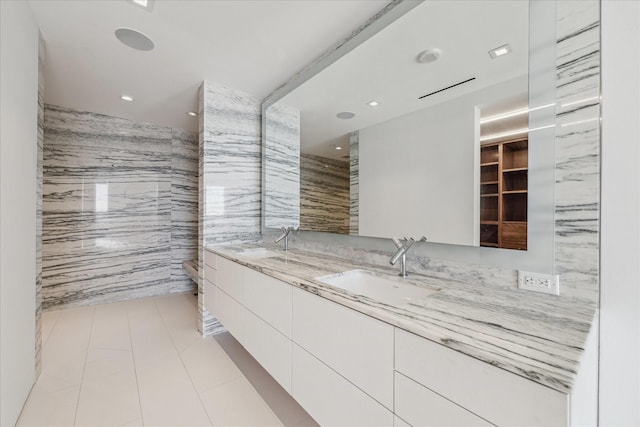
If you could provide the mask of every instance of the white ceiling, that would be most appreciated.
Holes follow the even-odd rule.
[[[415,111],[512,79],[528,74],[529,1],[518,0],[504,1],[457,0],[453,1],[426,1],[409,12],[283,98],[281,102],[301,109],[301,142],[303,152],[336,159],[348,155],[348,149],[337,151],[330,145],[348,142],[347,133]],[[524,93],[513,94],[498,105],[488,106],[480,105],[483,114],[490,115],[527,105],[526,83]],[[418,53],[429,48],[442,49],[441,59],[431,64],[418,64],[415,59]],[[494,59],[490,58],[488,51],[508,43],[512,47],[513,53]],[[477,80],[420,100],[419,96],[441,89],[473,77]],[[352,120],[339,120],[335,115],[342,111],[351,111],[357,115]],[[380,101],[380,106],[373,108],[366,104],[372,100]]]
[[[53,0],[28,0],[46,41],[45,82],[45,102],[68,107],[167,126],[197,131],[198,120],[187,116],[186,111],[197,110],[197,89],[203,80],[211,80],[262,98],[288,79],[326,49],[343,38],[387,4],[389,0],[261,0],[223,1],[157,0],[151,13],[125,0],[69,1]],[[123,27],[135,29],[148,35],[155,43],[155,49],[148,52],[137,51],[123,45],[114,37],[114,30]],[[120,100],[120,94],[128,94],[137,99],[132,104]]]

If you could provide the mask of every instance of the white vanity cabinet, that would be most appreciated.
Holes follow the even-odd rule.
[[[205,285],[208,281],[204,296],[205,306],[222,324],[247,350],[284,389],[291,392],[291,342],[288,336],[291,330],[291,286],[222,257],[217,257],[207,250],[212,264],[218,267],[210,274],[205,268]],[[214,293],[215,297],[211,298],[206,293]],[[216,282],[209,281],[208,275]],[[215,300],[215,304],[207,303]]]
[[[293,344],[292,396],[322,425],[341,426],[391,426],[393,422],[393,327],[356,311],[340,305],[301,289],[293,289]]]
[[[396,372],[394,377],[395,395],[395,414],[410,425],[428,427],[461,427],[489,426],[493,425],[464,408],[432,391],[414,380]]]
[[[294,343],[293,346],[292,395],[298,402],[321,426],[343,427],[360,427],[389,426],[393,425],[393,413],[310,353]]]
[[[560,392],[381,321],[372,317],[224,258],[209,254],[205,258],[205,305],[270,374],[323,426],[396,426],[400,427],[445,426],[569,426],[576,413],[589,405],[575,406],[576,398]]]
[[[390,325],[301,289],[294,289],[293,298],[293,341],[342,376],[389,409],[393,410],[393,352],[394,328]]]
[[[448,425],[437,418],[439,413],[446,414],[454,414],[451,419],[476,420],[462,425],[488,425],[485,421],[502,426],[568,426],[568,395],[559,392],[443,346],[403,330],[396,328],[395,344],[396,394],[396,414],[412,425],[413,418],[416,425]],[[427,389],[419,392],[431,396],[420,402],[410,395],[409,389],[420,390],[419,385]],[[453,407],[445,407],[443,399],[456,404],[460,410]],[[406,379],[410,379],[414,383],[408,383]],[[422,403],[426,408],[419,408]]]

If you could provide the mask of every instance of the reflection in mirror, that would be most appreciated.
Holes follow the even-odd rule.
[[[526,249],[527,186],[525,173],[513,179],[497,159],[485,163],[480,156],[489,156],[490,147],[502,147],[505,140],[526,140],[528,96],[529,6],[527,1],[471,1],[467,2],[424,2],[285,96],[267,109],[267,138],[278,140],[280,144],[266,144],[265,172],[268,189],[265,193],[265,223],[266,227],[297,226],[305,230],[378,237],[405,236],[427,236],[429,241],[462,245],[504,247]],[[282,147],[283,135],[289,136],[290,150],[299,143],[299,165],[268,161],[281,154],[274,147]],[[286,203],[299,188],[299,204],[297,208]],[[300,115],[287,126],[282,111]],[[520,150],[517,158],[527,160],[527,150]],[[518,234],[507,229],[515,225],[520,227]],[[294,130],[299,123],[299,138]],[[299,166],[299,175],[291,171]],[[522,109],[522,114],[508,115]]]
[[[334,182],[323,175],[311,176],[300,169],[301,160],[310,155],[345,163],[349,168],[349,235],[367,237],[429,237],[429,242],[418,249],[426,255],[455,260],[536,271],[553,271],[556,105],[556,3],[552,1],[477,1],[465,2],[399,2],[387,14],[373,21],[370,31],[361,33],[312,65],[266,99],[263,105],[263,232],[286,226],[315,231],[298,235],[303,240],[359,245],[368,249],[382,249],[388,244],[377,239],[353,238],[346,236],[344,212],[332,219],[318,211],[319,207],[332,214],[344,211],[346,205],[305,197],[305,187]],[[518,208],[527,215],[515,234],[505,226],[506,239],[497,224],[484,224],[481,203],[481,146],[527,138],[526,195],[505,196],[527,201]],[[430,118],[415,121],[422,127],[433,126],[427,133],[414,130],[416,142],[409,144],[409,126],[400,126],[403,133],[382,141],[377,167],[367,167],[368,137],[380,137],[375,131],[418,115],[421,110],[431,111]],[[430,63],[417,62],[421,52],[439,44],[439,59]],[[442,191],[444,198],[423,198],[428,188]],[[506,43],[508,53],[492,59],[492,50],[500,50]],[[376,215],[387,229],[370,229]],[[405,181],[399,185],[389,185],[393,178],[405,174]],[[440,30],[431,37],[424,35],[425,27]],[[467,203],[466,207],[441,211],[457,203]],[[352,119],[339,119],[338,113],[354,113]],[[343,193],[329,185],[326,193],[335,195]],[[466,151],[454,145],[454,141],[466,141]],[[332,173],[332,179],[340,178],[344,190],[344,175]],[[405,33],[405,40],[394,44],[394,38]],[[520,180],[516,191],[523,191],[524,180]],[[525,249],[521,251],[495,249],[499,247]],[[457,135],[472,135],[469,139],[453,138]],[[454,45],[464,54],[460,59]],[[454,108],[457,101],[465,110]],[[417,206],[420,199],[428,208]],[[494,206],[494,215],[503,211]],[[412,220],[417,226],[407,228]],[[440,125],[440,138],[435,132]],[[465,130],[464,122],[472,124]]]

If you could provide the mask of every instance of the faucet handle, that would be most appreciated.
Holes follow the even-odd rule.
[[[429,240],[425,237],[427,236],[422,236],[419,241],[420,242],[426,242]]]
[[[396,248],[400,249],[403,245],[401,241],[397,238],[396,237],[392,237],[392,240]]]

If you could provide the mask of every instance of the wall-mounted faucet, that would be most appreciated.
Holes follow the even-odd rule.
[[[401,259],[401,271],[398,275],[402,277],[407,277],[408,275],[406,268],[406,254],[410,248],[416,241],[412,238],[407,238],[405,237],[402,241],[394,237],[392,240],[397,249],[397,250],[391,258],[389,263],[394,266],[399,259]],[[427,241],[426,237],[423,236],[419,241],[423,242]]]
[[[281,230],[281,235],[277,237],[274,241],[274,243],[278,243],[284,239],[284,249],[286,253],[288,250],[288,237],[290,233],[293,229],[293,227],[282,227]]]

